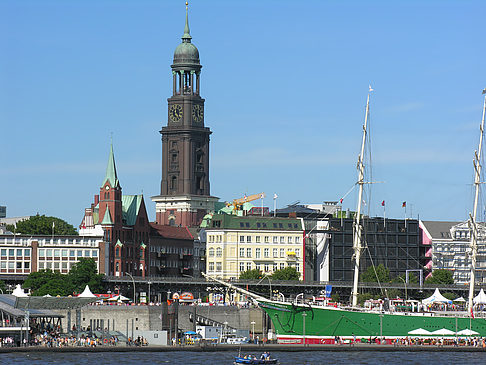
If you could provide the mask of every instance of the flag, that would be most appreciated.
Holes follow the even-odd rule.
[[[369,92],[370,92],[374,91],[374,88],[373,90],[370,83],[369,88]]]
[[[343,202],[343,198],[340,199],[340,204],[344,203]]]
[[[278,197],[278,196],[275,192],[274,195],[273,199],[277,199]]]
[[[486,94],[486,87],[484,90],[483,88],[482,94]]]
[[[53,230],[55,227],[55,223],[53,220],[52,225]]]
[[[383,200],[381,204],[384,208],[385,205],[385,200]]]
[[[402,207],[405,208],[406,206],[406,201],[405,201],[402,203]]]

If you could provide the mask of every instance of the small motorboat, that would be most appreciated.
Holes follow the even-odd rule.
[[[245,364],[258,365],[275,364],[279,364],[278,359],[273,359],[268,356],[262,356],[259,358],[254,357],[250,356],[246,357],[237,356],[235,359],[234,364]]]

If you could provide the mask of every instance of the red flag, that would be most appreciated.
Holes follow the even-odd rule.
[[[343,198],[341,198],[340,201],[341,205],[343,202]]]
[[[402,207],[405,208],[406,206],[406,201],[405,201],[402,203]]]
[[[381,204],[383,206],[385,206],[385,200],[383,200]]]

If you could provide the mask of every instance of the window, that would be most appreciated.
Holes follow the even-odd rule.
[[[52,257],[52,251],[54,250],[50,249],[47,249],[46,252],[46,256],[48,257]]]
[[[269,248],[264,248],[264,257],[267,258],[269,257]],[[267,269],[266,271],[268,271]]]
[[[22,255],[23,250],[21,249],[17,249],[17,257],[21,257]]]
[[[252,250],[251,248],[247,248],[247,252],[246,250],[247,254],[247,257],[250,258],[252,257]]]
[[[280,239],[280,243],[285,243],[285,237],[281,236]]]
[[[222,264],[221,262],[217,262],[216,265],[216,270],[217,272],[221,272],[222,270]]]
[[[240,228],[244,228],[244,223],[242,222],[240,222]]]
[[[14,257],[15,250],[13,249],[9,249],[9,257]]]
[[[209,248],[208,252],[208,256],[210,257],[214,257],[214,248]]]
[[[267,243],[269,243],[269,236],[265,236],[264,238],[264,242]]]
[[[222,248],[220,247],[219,246],[216,250],[216,257],[222,257]]]
[[[9,262],[8,265],[9,270],[10,269],[14,269],[15,267],[15,262]]]
[[[45,257],[45,249],[39,249],[39,257]]]
[[[292,236],[289,236],[288,239],[288,243],[292,243]]]
[[[249,222],[246,222],[245,225],[248,229],[250,226]]]
[[[22,269],[22,262],[16,262],[16,268],[18,269]]]
[[[261,256],[261,250],[260,248],[256,248],[255,251],[255,258],[259,259]]]
[[[281,248],[280,251],[280,256],[281,258],[285,257],[285,249]]]
[[[1,256],[3,257],[7,256],[7,250],[5,249],[1,249]]]
[[[256,236],[255,238],[255,242],[258,243],[260,243],[261,239],[261,237],[260,236]]]
[[[300,272],[298,271],[300,271],[300,267],[299,263],[296,263],[295,266],[296,271]]]
[[[214,271],[214,262],[209,262],[209,270],[207,271]]]
[[[59,262],[54,262],[54,268],[55,270],[59,270],[60,264]]]
[[[39,269],[44,269],[45,267],[45,263],[43,262],[39,262]]]
[[[260,271],[260,264],[256,264],[255,266],[256,270]]]
[[[63,249],[62,252],[62,257],[67,257],[68,255],[68,250],[67,249]]]
[[[245,237],[244,236],[240,236],[240,243],[244,243],[245,241]]]
[[[278,238],[279,237],[275,236],[273,238],[273,243],[278,243]]]
[[[239,248],[239,257],[245,257],[245,249],[243,248]]]
[[[252,269],[252,263],[251,262],[247,262],[246,267],[247,271]]]
[[[300,257],[300,249],[295,249],[294,252],[295,250],[296,257]]]
[[[273,263],[273,270],[274,272],[277,271],[277,267],[278,269],[277,263]]]
[[[97,257],[98,256],[98,252],[96,250],[92,250],[92,257]]]
[[[241,272],[245,271],[245,266],[244,262],[240,262],[239,265],[239,271]]]
[[[90,250],[85,250],[84,253],[85,258],[86,257],[90,257]]]
[[[284,269],[285,267],[285,263],[280,263],[280,270]]]
[[[265,264],[264,266],[264,270],[265,272],[269,272],[269,264]]]
[[[25,269],[29,269],[30,267],[30,262],[24,262],[24,267]]]
[[[82,252],[83,254],[82,250],[77,250],[77,255],[78,257],[82,257]],[[118,254],[117,256],[119,256]]]
[[[67,269],[67,262],[62,262],[62,269]]]
[[[296,244],[300,243],[300,237],[295,237],[295,242]]]
[[[70,258],[71,257],[75,257],[75,250],[70,250],[69,253]]]
[[[24,249],[24,256],[26,257],[30,257],[30,249]]]
[[[55,249],[54,252],[54,257],[60,257],[60,250],[59,249]]]
[[[247,243],[251,243],[252,241],[251,237],[252,238],[251,236],[247,236]]]
[[[278,249],[277,248],[273,248],[273,257],[278,257]]]

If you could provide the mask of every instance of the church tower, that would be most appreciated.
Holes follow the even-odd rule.
[[[172,68],[172,95],[168,100],[168,123],[160,132],[162,136],[162,169],[161,192],[159,196],[155,196],[151,198],[156,204],[156,223],[163,225],[197,226],[208,211],[213,211],[217,198],[210,195],[209,169],[209,144],[211,131],[204,123],[204,100],[200,95],[200,76],[202,67],[199,60],[199,52],[195,45],[191,43],[191,37],[189,28],[187,2],[186,5],[186,18],[182,42],[177,47],[174,53]]]

